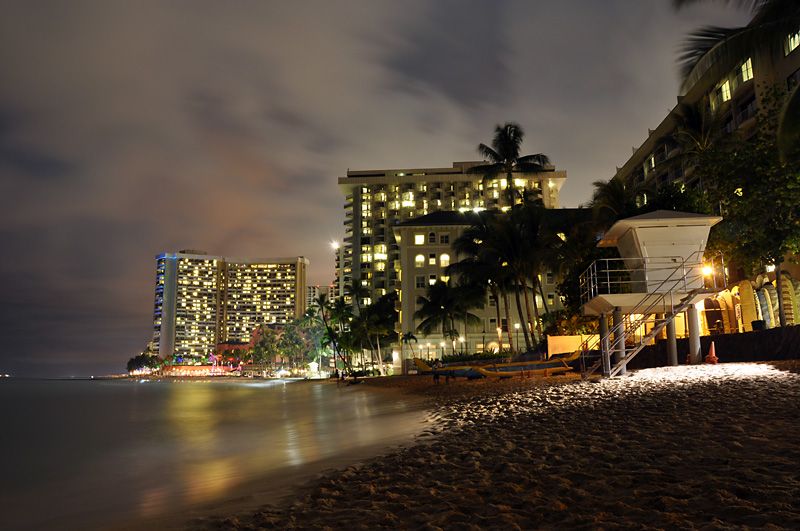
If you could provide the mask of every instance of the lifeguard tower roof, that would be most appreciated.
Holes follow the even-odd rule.
[[[719,216],[710,216],[701,214],[662,210],[652,212],[620,220],[611,227],[598,244],[598,247],[613,247],[618,246],[619,240],[632,229],[645,228],[668,228],[672,229],[684,227],[710,227],[720,222],[723,218]]]

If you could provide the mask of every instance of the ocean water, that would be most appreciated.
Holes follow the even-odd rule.
[[[173,513],[260,490],[272,491],[277,496],[299,476],[320,471],[338,458],[351,460],[379,455],[386,446],[408,442],[421,430],[426,411],[418,397],[402,397],[357,386],[338,386],[333,382],[268,380],[264,381],[122,381],[20,380],[4,379],[0,381],[0,521],[3,529],[44,529],[107,528]]]

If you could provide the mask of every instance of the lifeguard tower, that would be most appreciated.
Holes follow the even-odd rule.
[[[700,330],[696,304],[724,286],[724,266],[720,255],[708,262],[703,259],[710,228],[723,219],[715,216],[660,210],[616,222],[598,243],[599,247],[617,247],[621,258],[597,260],[580,277],[583,315],[600,315],[600,339],[594,350],[599,350],[600,358],[587,372],[587,376],[601,368],[604,376],[612,377],[626,372],[626,364],[666,326],[668,363],[677,366],[677,349],[674,318],[685,311],[690,347],[690,363],[701,363]],[[609,330],[607,314],[612,314],[613,327]]]

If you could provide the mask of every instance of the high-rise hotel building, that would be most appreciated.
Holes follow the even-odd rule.
[[[756,123],[755,117],[767,88],[777,84],[791,91],[800,81],[800,32],[785,35],[783,48],[778,50],[765,49],[754,54],[731,71],[720,77],[713,76],[713,71],[709,70],[683,94],[678,96],[678,103],[655,129],[648,130],[648,136],[639,148],[633,148],[633,154],[622,167],[617,167],[615,177],[654,188],[674,184],[702,190],[705,186],[700,176],[695,173],[691,158],[685,159],[678,164],[666,162],[680,160],[681,147],[671,138],[678,128],[682,104],[697,104],[705,100],[710,108],[721,113],[723,120],[722,131],[715,132],[718,137],[738,131],[746,139],[753,135]]]
[[[306,271],[309,261],[303,257],[271,259],[235,258],[209,255],[203,251],[185,250],[178,253],[165,253],[157,256],[153,345],[160,356],[166,358],[172,357],[176,362],[196,363],[206,361],[220,343],[233,342],[248,343],[255,327],[261,324],[281,324],[300,317],[306,308]]]
[[[363,285],[369,288],[373,299],[399,288],[400,254],[393,230],[397,224],[438,211],[476,211],[503,207],[506,184],[505,176],[484,184],[481,175],[469,173],[469,169],[487,162],[454,162],[452,168],[430,168],[348,171],[347,176],[337,179],[345,198],[345,243],[339,275],[345,285],[355,278],[360,278]],[[546,171],[530,174],[514,174],[515,185],[518,190],[540,193],[545,206],[549,208],[559,208],[558,194],[566,179],[566,172],[550,167]]]

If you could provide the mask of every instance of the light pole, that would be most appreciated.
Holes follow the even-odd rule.
[[[501,327],[497,327],[496,332],[497,330],[498,340],[498,354],[502,349],[502,329]]]
[[[464,337],[459,337],[459,341],[461,345],[461,351],[462,357],[464,354],[464,341],[465,341]]]
[[[517,351],[518,354],[520,349],[519,344],[519,337],[518,339],[520,324],[515,322],[514,326],[516,331],[515,332],[515,340]]]

